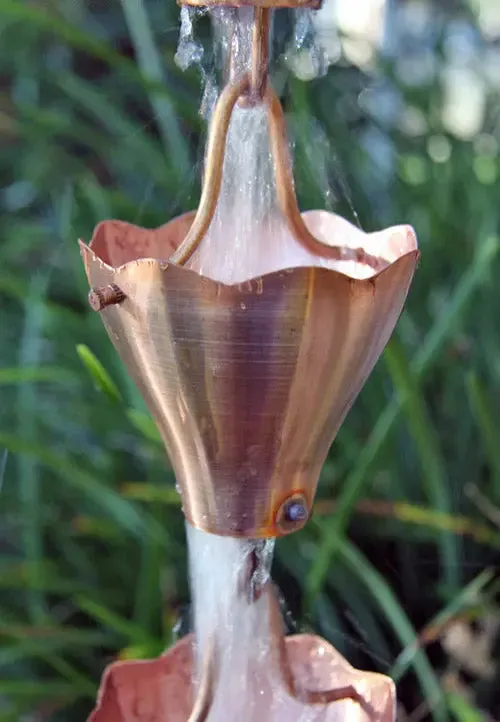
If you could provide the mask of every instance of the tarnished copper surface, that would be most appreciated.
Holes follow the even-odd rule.
[[[413,241],[391,250],[392,240],[372,244],[393,261],[384,271],[363,280],[322,268],[301,268],[279,271],[233,286],[221,284],[165,261],[193,217],[184,216],[153,232],[123,224],[100,224],[90,247],[81,244],[86,269],[91,287],[117,286],[126,297],[119,305],[107,306],[101,313],[112,342],[140,389],[161,432],[182,493],[184,513],[191,523],[205,531],[225,535],[252,537],[280,536],[303,526],[308,514],[303,514],[289,526],[283,523],[282,506],[292,495],[302,495],[308,513],[312,507],[319,473],[334,436],[384,347],[400,314],[419,254]],[[330,214],[306,214],[309,226],[321,230]]]

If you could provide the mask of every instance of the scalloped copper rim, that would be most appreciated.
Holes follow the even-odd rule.
[[[174,218],[167,223],[157,228],[149,229],[119,220],[106,220],[98,224],[94,231],[89,247],[109,268],[117,268],[129,262],[141,259],[163,259],[167,260],[182,242],[188,231],[196,214],[196,211],[190,211]]]
[[[118,220],[108,220],[101,223],[95,229],[89,248],[110,268],[116,269],[129,262],[143,260],[156,261],[166,264],[185,238],[190,229],[197,211],[191,211],[175,218],[158,228],[148,229]],[[312,210],[302,213],[302,221],[324,249],[325,256],[319,254],[318,259],[326,258],[328,250],[333,243],[351,253],[354,247],[360,246],[367,255],[379,259],[389,265],[409,251],[417,249],[416,235],[410,226],[397,226],[373,233],[365,233],[338,215],[319,210]],[[341,243],[342,239],[349,239],[348,243]],[[374,270],[373,277],[382,269]]]
[[[120,265],[115,267],[104,261],[92,248],[92,242],[88,245],[80,239],[78,243],[85,262],[88,254],[92,256],[93,260],[112,274],[114,278],[126,272],[126,267],[133,264],[139,274],[141,267],[147,267],[156,266],[159,272],[166,272],[170,269],[193,275],[215,286],[228,289],[236,289],[241,292],[244,287],[249,287],[251,292],[253,286],[260,286],[260,281],[270,280],[277,276],[289,275],[299,271],[312,270],[322,273],[328,273],[348,279],[358,284],[369,285],[386,273],[397,264],[410,257],[415,260],[415,267],[418,263],[421,255],[419,250],[408,251],[393,262],[387,262],[386,266],[372,276],[365,278],[355,278],[339,270],[317,266],[301,266],[285,267],[281,269],[257,276],[251,277],[242,282],[229,284],[209,278],[188,267],[178,265],[152,257],[144,257],[127,261]]]

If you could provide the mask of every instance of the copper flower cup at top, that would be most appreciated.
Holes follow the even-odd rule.
[[[281,536],[302,527],[310,516],[320,470],[337,431],[389,339],[401,311],[419,257],[414,232],[405,226],[367,235],[333,214],[316,211],[303,214],[303,222],[325,242],[356,245],[386,261],[381,271],[351,260],[338,262],[339,271],[320,267],[284,268],[233,286],[220,283],[169,261],[193,221],[193,214],[184,215],[153,231],[110,220],[99,225],[89,246],[81,245],[94,307],[99,309],[110,337],[147,403],[161,433],[181,491],[185,516],[192,524],[210,533],[255,538]]]

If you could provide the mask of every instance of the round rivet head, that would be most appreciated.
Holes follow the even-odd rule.
[[[284,535],[302,528],[308,519],[310,514],[308,504],[304,495],[300,493],[295,493],[283,502],[278,510],[276,518],[276,524],[279,531]]]
[[[286,521],[291,522],[305,521],[307,518],[307,511],[302,502],[298,501],[292,501],[287,507],[285,511],[285,517]]]
[[[121,303],[126,297],[122,290],[115,284],[111,284],[105,287],[93,288],[89,293],[88,300],[92,309],[97,312],[102,310],[108,306]]]

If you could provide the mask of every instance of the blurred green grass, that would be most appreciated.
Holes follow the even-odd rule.
[[[99,318],[86,307],[87,286],[75,241],[89,238],[95,224],[108,216],[154,226],[196,205],[204,129],[198,111],[202,90],[195,70],[182,74],[173,61],[178,32],[178,10],[172,1],[90,3],[1,0],[0,17],[2,79],[0,113],[2,190],[0,204],[0,721],[86,719],[104,665],[118,656],[156,656],[173,640],[172,627],[188,599],[183,521],[173,479],[155,428],[109,342]],[[333,206],[352,219],[353,203],[365,228],[409,221],[419,232],[423,258],[406,309],[395,335],[337,439],[322,475],[319,512],[306,530],[278,543],[275,575],[299,624],[319,630],[355,663],[395,675],[409,719],[498,719],[500,670],[490,679],[465,678],[469,699],[445,682],[454,661],[441,643],[445,629],[457,619],[480,621],[488,615],[498,616],[498,587],[493,572],[499,548],[500,448],[498,443],[500,360],[500,300],[495,279],[499,268],[498,157],[485,155],[475,139],[462,141],[446,133],[437,110],[443,91],[438,77],[418,90],[396,78],[392,64],[381,64],[378,76],[395,85],[405,107],[417,108],[426,119],[426,130],[416,136],[381,122],[359,107],[358,95],[374,81],[344,64],[308,84],[293,79],[278,60],[274,77],[292,117],[298,193],[304,207],[323,207],[328,186],[334,190]],[[377,161],[358,140],[362,132],[375,129],[393,149],[396,165],[381,185]],[[429,140],[445,136],[451,150],[448,163],[435,162],[429,153]],[[496,134],[494,101],[480,133]],[[320,173],[317,147],[327,151],[327,162]],[[480,489],[482,505],[464,489]]]

